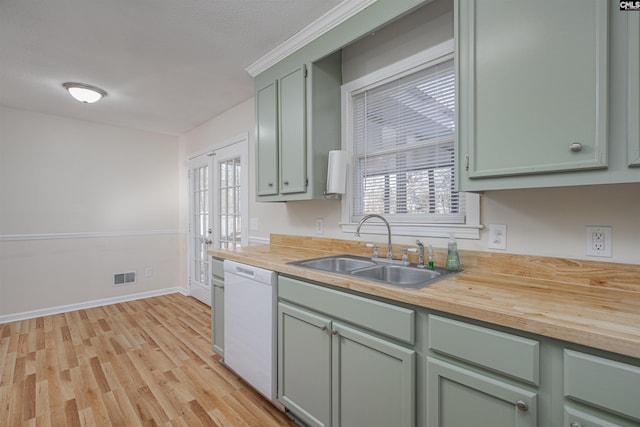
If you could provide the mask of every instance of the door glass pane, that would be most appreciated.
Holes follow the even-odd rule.
[[[219,162],[220,176],[220,187],[218,191],[220,201],[219,206],[220,230],[219,234],[221,247],[231,247],[240,246],[241,242],[240,204],[239,203],[240,198],[241,172],[240,156],[234,158]]]
[[[209,172],[207,166],[202,166],[192,169],[192,218],[191,222],[192,244],[192,259],[191,263],[193,280],[203,285],[207,285],[207,253],[208,247],[207,243],[209,226],[210,221],[208,211],[209,202],[208,185]]]

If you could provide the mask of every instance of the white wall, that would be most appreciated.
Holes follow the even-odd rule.
[[[0,286],[0,316],[146,292],[153,292],[185,285],[178,277],[179,254],[178,179],[178,138],[170,136],[120,128],[84,121],[0,107]],[[137,284],[118,287],[112,287],[113,273],[136,271],[138,276]],[[152,277],[144,277],[145,267],[152,267]]]
[[[613,227],[613,257],[595,259],[640,264],[640,184],[600,186],[486,192],[481,198],[481,222],[485,224],[507,224],[507,252],[511,253],[584,259],[594,259],[585,257],[586,225],[604,225]],[[438,0],[395,23],[362,39],[343,50],[343,80],[347,82],[407,56],[453,37],[452,1]],[[300,235],[315,235],[315,218],[323,218],[325,223],[324,237],[356,239],[353,235],[342,233],[340,228],[341,206],[339,201],[319,201],[276,203],[255,203],[254,170],[250,168],[250,217],[258,218],[259,230],[250,232],[252,237],[267,238],[271,232]],[[217,144],[225,139],[246,131],[250,132],[250,164],[254,165],[255,153],[253,135],[254,121],[253,98],[196,129],[182,139],[182,148],[186,152]],[[462,249],[487,250],[487,231],[482,231],[480,240],[460,240],[459,245]],[[412,245],[416,239],[410,236],[394,236],[394,243]],[[362,235],[363,240],[385,242],[386,236]],[[435,247],[446,247],[446,239],[428,239]]]

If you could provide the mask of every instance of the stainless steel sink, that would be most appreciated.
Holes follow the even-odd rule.
[[[338,273],[343,273],[367,267],[376,266],[376,263],[370,260],[365,258],[347,255],[339,255],[341,256],[336,256],[300,261],[290,263],[292,264],[319,270]]]
[[[419,289],[427,285],[432,280],[442,275],[439,271],[420,269],[415,267],[392,265],[378,265],[376,266],[358,270],[351,273],[354,276],[363,278],[383,283],[411,289]]]
[[[345,275],[353,277],[408,289],[420,289],[454,273],[442,269],[430,270],[419,268],[414,265],[407,266],[394,264],[382,259],[376,262],[368,258],[350,255],[337,255],[320,258],[291,262],[289,264],[337,274]]]

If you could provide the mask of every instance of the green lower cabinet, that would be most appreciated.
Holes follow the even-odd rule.
[[[333,363],[332,368],[333,426],[389,427],[410,427],[415,425],[415,351],[405,348],[342,324],[335,321],[332,325],[333,345]]]
[[[579,423],[572,427],[603,426],[640,426],[640,365],[627,363],[579,351],[564,348],[563,355],[563,375],[565,403],[565,421],[569,421],[566,425],[571,426],[573,421]],[[585,408],[593,415],[581,414],[568,402],[575,402],[576,406]]]
[[[451,427],[472,426],[511,427],[533,427],[537,425],[537,394],[532,391],[515,386],[488,374],[483,374],[431,357],[427,357],[427,427]]]
[[[331,337],[329,333],[330,319],[315,314],[309,311],[300,309],[284,303],[278,303],[278,397],[281,403],[310,426],[314,427],[331,426]]]
[[[279,358],[279,400],[285,407],[310,426],[378,427],[411,427],[415,425],[415,351],[408,349],[310,311],[282,302],[278,303],[279,328]]]
[[[570,427],[636,427],[640,424],[625,420],[615,418],[608,414],[603,413],[596,410],[587,409],[587,410],[578,409],[570,406],[564,406],[564,419],[563,426]]]
[[[224,291],[223,282],[213,279],[212,294],[212,304],[213,306],[212,315],[213,349],[219,355],[224,356]]]
[[[224,357],[224,274],[223,259],[213,258],[211,259],[212,279],[211,294],[212,310],[211,314],[212,340],[212,347],[213,351]]]

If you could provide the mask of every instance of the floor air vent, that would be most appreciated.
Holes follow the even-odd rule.
[[[136,273],[134,272],[129,272],[125,273],[120,273],[114,274],[113,279],[113,286],[118,286],[135,283],[136,281]]]

